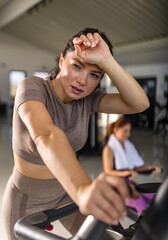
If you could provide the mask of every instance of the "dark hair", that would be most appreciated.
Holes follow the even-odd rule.
[[[78,33],[74,35],[69,39],[67,44],[65,48],[62,52],[64,58],[66,56],[68,52],[74,51],[74,47],[73,40],[74,38],[79,37],[82,35],[88,35],[86,34],[91,33],[93,34],[97,32],[107,44],[112,55],[113,55],[113,50],[112,52],[113,47],[111,43],[107,37],[104,32],[99,31],[98,29],[90,28],[84,28],[84,29],[79,31]],[[55,78],[58,74],[60,72],[59,63],[60,56],[56,58],[56,66],[49,72],[50,76],[50,78],[51,80]]]
[[[108,136],[109,138],[111,134],[114,133],[114,128],[121,128],[128,124],[132,125],[131,124],[130,122],[127,118],[123,117],[120,117],[117,121],[110,123],[108,129]]]

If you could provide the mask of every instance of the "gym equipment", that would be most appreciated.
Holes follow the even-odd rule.
[[[164,240],[168,240],[168,220],[167,222],[168,214],[168,175],[163,183],[159,187],[158,191],[155,197],[147,210],[145,215],[140,222],[138,227],[133,235],[129,240],[157,240],[155,239]],[[45,211],[32,214],[21,219],[15,224],[15,233],[18,238],[24,240],[66,240],[63,238],[52,234],[43,230],[50,226],[50,223],[61,218],[70,214],[78,210],[78,207],[74,204],[72,204],[59,209],[53,209]],[[80,228],[76,235],[71,238],[71,240],[127,240],[122,235],[110,229],[106,229],[108,225],[98,220],[92,216],[88,216]],[[128,211],[129,214],[129,208]]]

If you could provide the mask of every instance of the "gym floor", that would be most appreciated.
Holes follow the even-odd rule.
[[[137,149],[144,160],[146,165],[150,165],[153,164],[162,166],[164,170],[162,173],[156,176],[151,176],[139,175],[135,180],[140,183],[145,182],[162,181],[166,175],[168,171],[168,133],[166,136],[162,133],[155,135],[153,131],[151,130],[133,129],[132,132],[131,139]],[[1,206],[3,193],[8,179],[12,171],[13,167],[13,160],[10,136],[11,118],[8,116],[0,116],[0,221],[1,225],[0,226],[0,239],[7,240],[5,237],[4,230],[2,222]],[[82,155],[78,157],[83,167],[91,178],[94,179],[102,170],[102,165],[101,156],[89,155]],[[67,233],[62,230],[60,226],[59,227],[60,235],[64,234],[62,235],[69,237]]]

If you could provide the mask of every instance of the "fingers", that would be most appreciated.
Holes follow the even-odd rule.
[[[113,185],[107,178],[107,182],[106,179],[106,174],[100,174],[100,176],[94,181],[93,182],[91,186],[90,191],[91,194],[89,200],[85,206],[85,212],[88,212],[92,214],[100,220],[105,222],[109,224],[117,224],[120,218],[121,218],[126,215],[126,211],[125,204],[122,198],[117,190],[118,189],[118,185],[117,181]],[[123,187],[121,191],[122,192],[123,191],[127,193],[126,196],[129,195],[127,191],[128,191],[126,186],[125,185],[126,190],[125,191]],[[121,183],[123,184],[124,181],[120,181],[119,188]],[[114,180],[115,178],[112,177]],[[108,180],[110,183],[109,185]]]
[[[98,33],[94,33],[94,34],[89,33],[86,35],[82,35],[78,38],[74,38],[73,41],[74,45],[82,45],[82,44],[86,47],[96,47],[96,46],[99,42],[101,38],[99,34]]]
[[[130,175],[129,179],[132,180],[138,175],[138,172],[134,171],[131,171],[131,177]]]
[[[76,38],[73,39],[73,43],[77,45],[81,45],[82,43],[82,39],[76,37]]]
[[[93,37],[95,36],[90,33],[89,32],[86,36],[89,41],[91,45],[91,47],[95,47],[97,45],[99,41]]]
[[[135,186],[133,184],[129,183],[130,188],[131,186],[132,192],[131,197],[136,199],[140,197],[141,196],[136,190]]]
[[[96,44],[97,43],[100,41],[101,41],[101,37],[97,32],[93,34]]]
[[[95,34],[89,33],[85,35],[84,34],[79,37],[74,38],[73,41],[74,46],[75,50],[75,55],[81,59],[84,62],[97,65],[98,67],[103,68],[105,64],[104,65],[104,61],[105,61],[111,57],[111,53],[109,48],[107,44],[101,37],[98,33],[93,33]]]
[[[156,169],[152,171],[152,174],[157,174],[161,172],[163,170],[159,167],[157,166],[153,167]]]
[[[82,60],[80,61],[86,60],[86,55],[85,51],[82,51],[79,45],[74,44],[75,52],[75,54]]]
[[[110,207],[111,205],[114,210],[115,208],[115,218],[119,218],[118,219],[123,216],[126,215],[126,210],[124,204],[124,202],[122,198],[118,192],[117,191],[115,186],[115,189],[110,186],[106,180],[106,178],[104,182],[103,179],[104,176],[100,176],[94,184],[95,184],[95,188],[99,188],[101,198],[103,198],[104,199],[103,204],[104,202],[103,206],[101,201],[101,203],[103,210],[108,212],[109,209],[110,211]]]
[[[90,185],[86,188],[82,188],[79,192],[79,199],[78,203],[80,208],[80,211],[84,214],[91,214],[93,215],[100,220],[105,222],[109,224],[117,224],[117,223],[122,217],[126,215],[126,211],[125,204],[128,201],[129,197],[129,193],[128,188],[124,180],[119,178],[108,175],[104,173],[103,173],[98,176],[98,178],[93,181],[91,185]]]
[[[96,211],[95,213],[97,218],[102,221],[104,221],[109,224],[117,224],[120,218],[126,215],[126,211],[125,209],[124,213],[119,213],[115,207],[111,204],[109,203],[111,202],[106,201],[106,199],[100,195],[99,197],[100,201],[95,205],[94,206],[94,207]]]
[[[150,165],[150,166],[147,167],[149,171],[150,170],[152,169],[156,167]]]
[[[105,178],[108,184],[109,184],[114,188],[115,188],[117,192],[118,192],[122,199],[124,203],[129,201],[130,196],[129,195],[129,191],[127,186],[124,180],[118,177],[113,177],[109,175],[106,175]]]
[[[92,183],[92,184],[87,186],[86,188],[81,187],[78,193],[78,205],[80,209],[81,212],[86,215],[91,214],[100,220],[105,222],[109,224],[117,224],[117,223],[122,217],[126,215],[126,211],[125,204],[129,202],[130,195],[127,184],[126,184],[124,180],[118,177],[111,176],[105,173],[101,173]],[[132,187],[133,189],[133,193],[134,197],[139,197],[139,194],[136,192],[134,187]]]
[[[148,167],[150,168],[148,169],[154,169],[152,172],[152,174],[157,174],[161,172],[162,170],[162,168],[158,166],[153,165]]]
[[[110,225],[110,224],[112,225],[116,225],[118,224],[118,220],[119,219],[115,218],[115,212],[114,214],[115,210],[114,212],[115,209],[111,207],[109,212],[102,210],[98,205],[94,205],[92,210],[94,211],[92,212],[95,212],[94,216],[101,221],[102,221]],[[110,212],[111,214],[111,215],[109,214]],[[111,216],[112,215],[114,216]]]

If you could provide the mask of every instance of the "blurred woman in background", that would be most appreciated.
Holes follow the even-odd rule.
[[[145,166],[143,160],[132,143],[128,139],[131,133],[131,124],[125,117],[121,117],[116,121],[109,125],[108,134],[109,139],[107,144],[103,150],[103,161],[104,171],[109,174],[114,176],[127,177],[129,182],[137,176],[139,172],[147,171],[151,171],[153,175],[161,172],[161,168],[155,165]],[[140,198],[136,199],[131,199],[128,205],[136,209],[140,216],[142,210],[147,207],[153,197],[153,194],[142,194]]]

